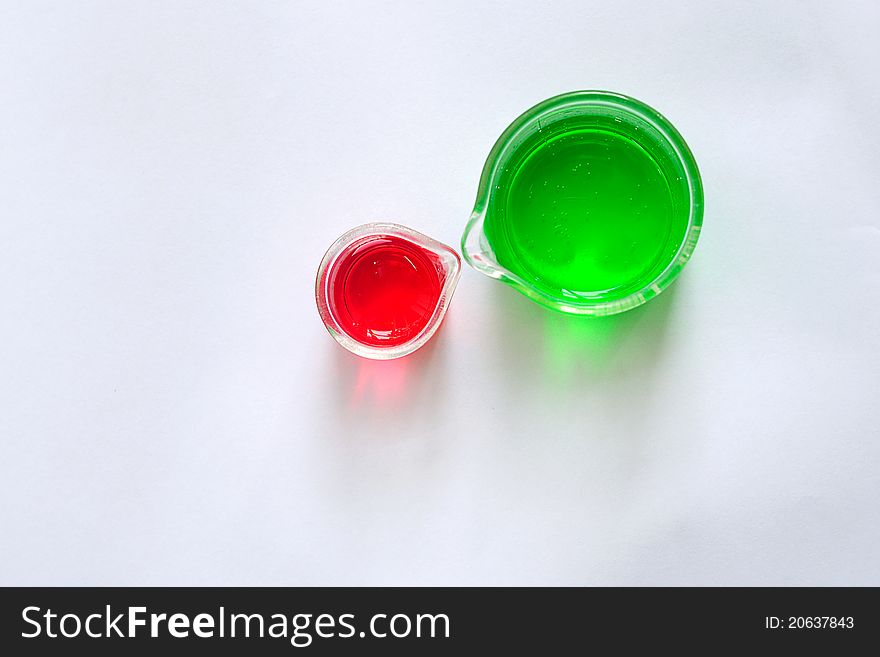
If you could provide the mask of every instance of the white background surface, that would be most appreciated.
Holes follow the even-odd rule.
[[[420,3],[6,2],[0,3],[0,578],[3,584],[869,584],[880,585],[880,483],[880,169],[879,5],[870,2],[658,3],[636,2]],[[446,321],[435,341],[414,356],[388,364],[360,360],[339,348],[320,323],[313,299],[314,272],[328,244],[352,225],[376,219],[399,221],[456,247],[473,202],[481,166],[494,140],[516,115],[547,96],[580,88],[612,89],[638,97],[665,113],[686,137],[703,172],[706,225],[694,258],[672,290],[639,310],[607,320],[574,319],[546,311],[466,267]]]

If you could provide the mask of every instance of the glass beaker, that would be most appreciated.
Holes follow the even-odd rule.
[[[526,111],[505,130],[491,151],[483,169],[475,205],[460,244],[466,261],[480,272],[509,284],[539,304],[564,312],[589,315],[609,315],[629,310],[660,294],[682,270],[698,240],[703,216],[703,191],[697,164],[682,137],[666,118],[642,102],[620,94],[602,91],[576,91],[551,98]]]
[[[355,354],[372,359],[392,359],[410,354],[428,341],[440,326],[459,277],[461,266],[458,254],[450,247],[406,227],[390,223],[370,223],[349,230],[331,245],[319,266],[316,281],[316,300],[320,316],[330,334],[344,347]]]

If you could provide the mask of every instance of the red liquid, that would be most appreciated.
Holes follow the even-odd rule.
[[[329,303],[331,312],[343,330],[352,338],[366,345],[382,347],[391,347],[403,344],[415,337],[426,326],[438,303],[445,277],[436,255],[413,243],[397,236],[380,236],[357,243],[340,254],[329,273]]]

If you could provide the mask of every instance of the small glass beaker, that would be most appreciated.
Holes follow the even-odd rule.
[[[320,316],[331,335],[344,347],[355,354],[372,359],[391,359],[408,355],[426,343],[440,327],[460,274],[460,258],[452,248],[407,227],[390,223],[370,223],[352,229],[336,240],[327,251],[319,266],[316,281],[316,300]]]

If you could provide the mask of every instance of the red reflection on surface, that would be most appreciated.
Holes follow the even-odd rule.
[[[426,326],[438,303],[443,285],[442,270],[435,254],[407,240],[394,236],[378,236],[352,245],[340,254],[328,275],[330,292],[328,301],[331,311],[341,328],[352,338],[368,346],[391,347],[406,343],[414,337]]]

